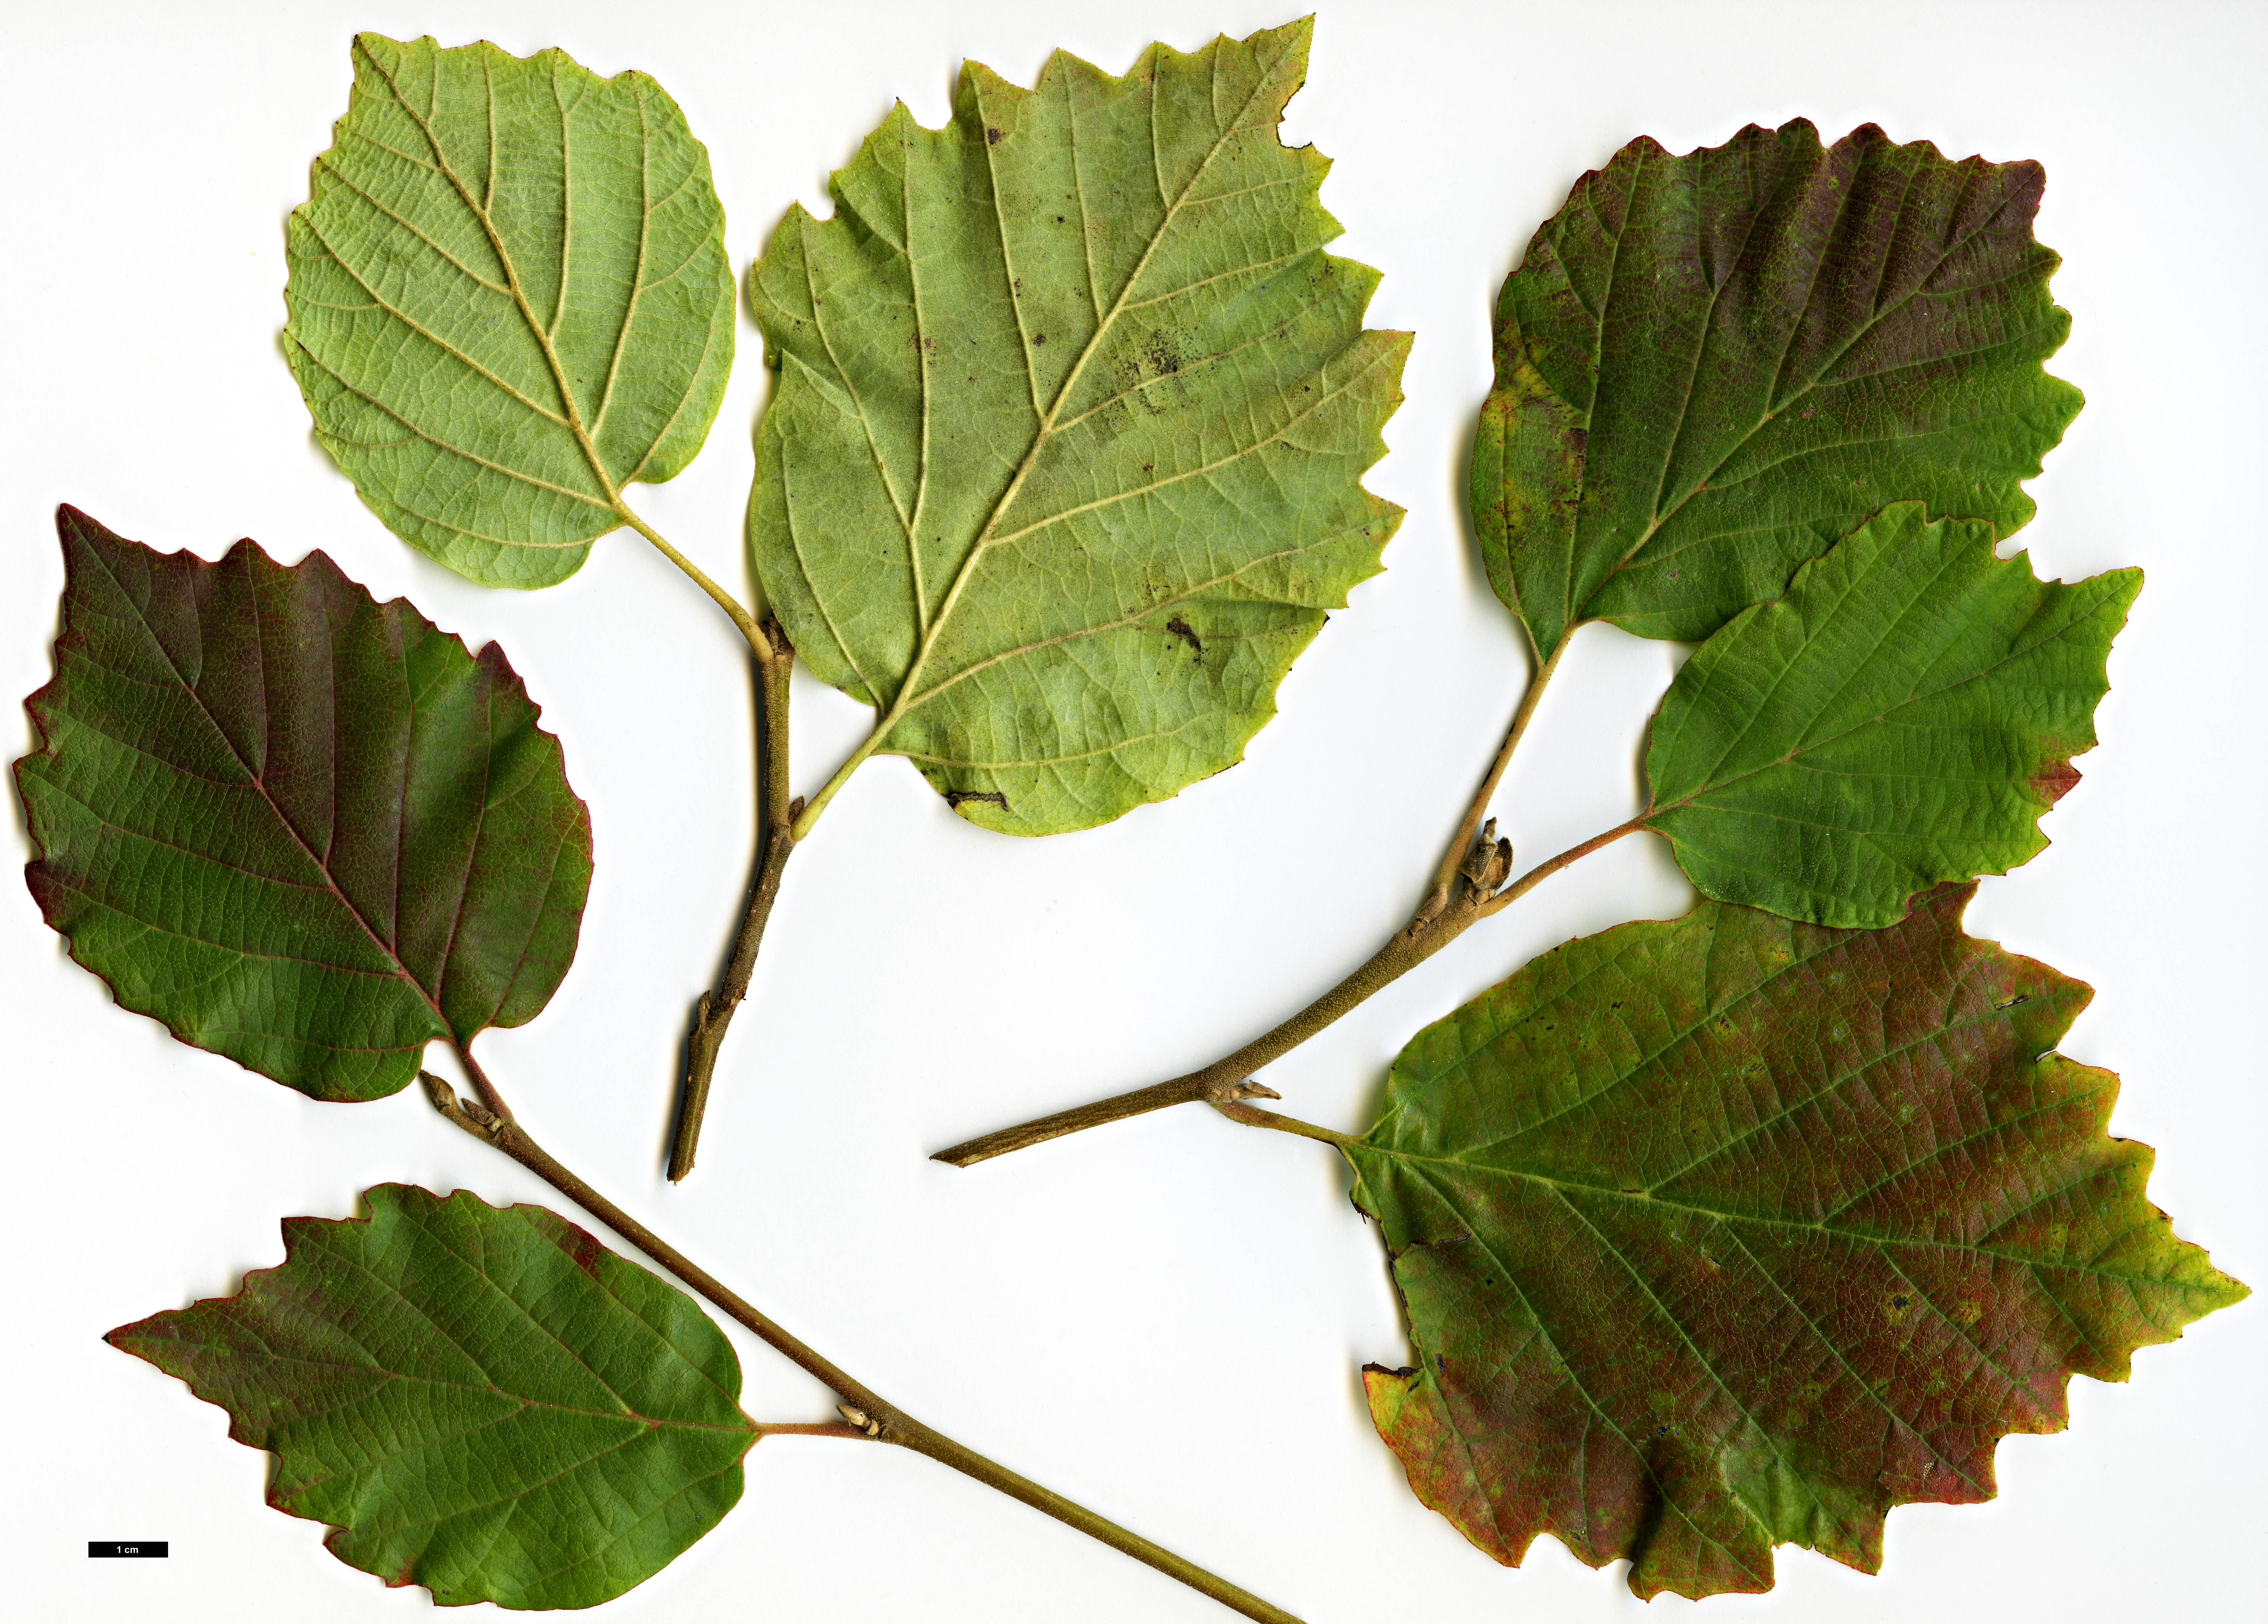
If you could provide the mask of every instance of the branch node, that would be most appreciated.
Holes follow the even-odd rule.
[[[1452,887],[1446,882],[1437,886],[1413,916],[1405,931],[1406,937],[1413,940],[1422,934],[1426,928],[1447,909]]]
[[[1513,851],[1510,841],[1496,836],[1497,821],[1491,818],[1486,822],[1461,863],[1459,871],[1468,883],[1476,903],[1491,896],[1509,875]]]
[[[492,1141],[500,1141],[509,1123],[490,1110],[477,1099],[458,1097],[448,1083],[431,1073],[421,1069],[417,1076],[435,1108],[453,1124],[468,1132]]]

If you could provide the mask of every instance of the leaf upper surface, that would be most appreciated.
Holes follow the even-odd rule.
[[[1321,252],[1340,229],[1315,196],[1328,161],[1278,142],[1275,125],[1306,71],[1306,21],[1185,55],[1155,45],[1120,79],[1057,52],[1029,92],[968,63],[944,129],[921,129],[902,104],[829,184],[836,214],[825,223],[792,208],[747,284],[780,381],[761,426],[750,531],[765,593],[816,673],[884,712],[882,752],[907,755],[964,816],[1005,832],[1037,834],[1096,825],[1232,764],[1270,715],[1280,678],[1351,585],[1371,574],[1402,511],[1360,488],[1399,392],[1407,335],[1362,328],[1376,272]]]
[[[1800,119],[1773,132],[1750,126],[1725,145],[1675,157],[1642,138],[1580,180],[1505,284],[1497,308],[1496,383],[1481,415],[1470,481],[1476,526],[1492,583],[1545,658],[1580,621],[1602,618],[1643,636],[1699,640],[1749,604],[1778,594],[1793,567],[1889,502],[1923,499],[1933,511],[1989,519],[2003,537],[2030,518],[2034,505],[2020,489],[2081,406],[2080,392],[2042,370],[2069,327],[2046,288],[2058,259],[2030,234],[2044,179],[2038,164],[1948,160],[1926,142],[1898,146],[1871,124],[1823,149],[1812,125]]]
[[[1798,571],[1782,599],[1749,607],[1709,640],[1677,673],[1651,727],[1646,761],[1651,803],[1646,823],[1669,839],[1681,866],[1705,893],[1818,923],[1878,928],[1896,921],[1918,890],[2019,866],[2047,844],[2036,821],[2080,777],[2069,758],[2094,746],[2093,712],[2105,692],[2108,650],[2142,581],[2139,570],[2118,570],[2069,584],[2038,582],[2023,557],[1997,560],[1986,523],[1926,519],[1918,503],[1892,506]]]
[[[1896,1503],[1989,1499],[1998,1438],[2062,1428],[2070,1373],[2123,1380],[2132,1352],[2245,1295],[2145,1198],[2149,1149],[2105,1135],[2117,1079],[2048,1051],[2090,996],[2082,985],[1960,930],[1969,887],[1944,887],[1891,930],[1842,932],[1713,902],[1675,922],[1632,923],[1562,946],[1415,1038],[1395,1063],[1382,1121],[1351,1149],[1359,1203],[1381,1224],[1418,1357],[1413,1370],[1366,1371],[1374,1419],[1421,1497],[1501,1562],[1516,1564],[1536,1533],[1553,1532],[1589,1565],[1628,1556],[1638,1595],[1769,1589],[1775,1543],[1800,1543],[1867,1572],[1879,1568],[1884,1513]]]
[[[66,506],[58,517],[68,570],[55,680],[27,702],[44,746],[16,764],[37,849],[26,878],[48,920],[126,1007],[162,1020],[179,1040],[219,1054],[320,1099],[357,1101],[392,1093],[410,1081],[425,1043],[525,1023],[541,1010],[571,962],[593,865],[588,812],[566,783],[560,746],[496,643],[475,656],[400,599],[379,605],[319,551],[286,568],[246,540],[217,563],[151,551]]]
[[[281,1511],[335,1525],[325,1543],[339,1559],[394,1584],[423,1584],[444,1606],[488,1600],[512,1608],[585,1607],[612,1598],[652,1576],[709,1530],[740,1497],[743,1455],[759,1434],[740,1407],[740,1368],[728,1341],[686,1295],[554,1214],[534,1206],[490,1207],[467,1192],[443,1198],[409,1186],[386,1185],[367,1191],[368,1219],[285,1219],[286,1262],[247,1275],[239,1291],[111,1331],[105,1340],[177,1377],[231,1415],[230,1437],[276,1455],[268,1502]]]
[[[406,43],[364,33],[354,40],[355,88],[332,147],[314,162],[310,198],[290,217],[285,347],[322,444],[375,512],[405,541],[483,584],[540,588],[574,573],[596,537],[622,525],[615,500],[625,485],[670,479],[696,453],[718,407],[732,359],[733,285],[706,157],[674,103],[644,73],[600,79],[554,48],[520,60],[486,42],[444,50],[430,37]]]

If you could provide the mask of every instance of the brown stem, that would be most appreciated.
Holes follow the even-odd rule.
[[[863,1429],[843,1422],[789,1423],[780,1422],[758,1422],[755,1429],[762,1436],[809,1436],[867,1441],[870,1436]]]
[[[1473,922],[1503,905],[1476,884],[1459,885],[1460,877],[1492,885],[1508,857],[1491,869],[1474,847],[1486,809],[1568,645],[1565,637],[1528,684],[1498,753],[1470,802],[1417,915],[1379,952],[1312,1004],[1259,1039],[1199,1071],[964,1142],[936,1153],[932,1158],[960,1168],[1079,1131],[1179,1104],[1207,1102],[1223,1109],[1239,1100],[1281,1096],[1250,1078],[1248,1073],[1287,1053],[1445,946]],[[1546,876],[1541,870],[1515,888],[1515,895]]]
[[[460,1047],[458,1053],[478,1097],[489,1116],[499,1121],[509,1122],[512,1114],[499,1093],[468,1050]],[[437,1081],[421,1071],[420,1077],[426,1082],[430,1094]]]
[[[613,498],[615,514],[653,545],[728,614],[760,660],[771,657],[775,646],[754,615],[733,597],[627,507],[617,492]],[[578,427],[576,431],[595,471],[604,481],[608,478],[595,450]],[[563,394],[571,400],[563,377],[559,381]]]
[[[1450,842],[1435,873],[1432,894],[1445,901],[1470,848],[1496,790],[1537,709],[1547,687],[1572,640],[1564,636],[1550,658],[1536,671],[1517,707],[1503,743],[1467,809],[1458,831]]]
[[[1423,912],[1353,974],[1292,1018],[1222,1060],[1183,1077],[990,1134],[937,1152],[932,1159],[962,1167],[1094,1127],[1183,1103],[1209,1103],[1239,1121],[1270,1127],[1292,1119],[1256,1121],[1274,1114],[1237,1104],[1243,1099],[1281,1096],[1248,1077],[1248,1072],[1281,1056],[1438,952],[1479,920],[1495,914],[1544,880],[1581,858],[1646,826],[1644,813],[1542,863],[1513,884],[1485,896],[1469,886],[1439,913]]]
[[[1203,1102],[1222,1106],[1250,1098],[1281,1098],[1276,1091],[1250,1079],[1249,1074],[1312,1037],[1454,939],[1477,918],[1477,898],[1468,893],[1462,901],[1398,931],[1375,955],[1309,1006],[1260,1038],[1202,1069],[1172,1080],[979,1137],[938,1152],[932,1159],[963,1167],[1071,1133],[1175,1105]]]
[[[1202,1568],[998,1465],[911,1417],[870,1390],[765,1315],[597,1191],[534,1143],[508,1113],[487,1104],[459,1099],[445,1081],[421,1071],[420,1078],[434,1106],[454,1125],[493,1145],[588,1212],[764,1342],[842,1398],[844,1420],[858,1435],[903,1447],[947,1466],[1140,1561],[1263,1624],[1300,1624],[1300,1620]],[[496,1097],[461,1045],[456,1051],[486,1100]]]
[[[1360,1143],[1355,1136],[1346,1135],[1279,1113],[1241,1104],[1229,1104],[1216,1107],[1225,1115],[1244,1125],[1271,1129],[1329,1144],[1344,1150]]]
[[[763,627],[770,653],[757,656],[763,785],[761,812],[762,855],[740,926],[718,983],[697,1000],[686,1042],[687,1065],[667,1172],[671,1181],[681,1180],[692,1170],[716,1062],[726,1032],[747,992],[769,916],[777,896],[784,871],[797,842],[792,827],[801,804],[789,796],[789,694],[794,651],[776,619]]]
[[[1490,916],[1507,907],[1537,885],[1570,865],[1629,834],[1648,827],[1647,820],[1653,814],[1650,809],[1547,860],[1484,901],[1477,910],[1480,916]]]

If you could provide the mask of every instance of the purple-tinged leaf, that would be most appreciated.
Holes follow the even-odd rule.
[[[2117,1079],[2050,1051],[2090,996],[2083,985],[1961,931],[1969,887],[1942,887],[1889,930],[1835,930],[1714,902],[1672,922],[1638,922],[1561,946],[1415,1038],[1395,1063],[1382,1121],[1351,1149],[1360,1205],[1381,1223],[1418,1356],[1411,1370],[1366,1371],[1373,1415],[1420,1497],[1507,1564],[1548,1532],[1590,1565],[1628,1557],[1638,1595],[1768,1590],[1775,1544],[1800,1543],[1868,1573],[1880,1567],[1884,1513],[1904,1502],[1975,1503],[1993,1495],[1993,1447],[2005,1433],[2060,1430],[2071,1373],[2123,1380],[2132,1352],[2245,1295],[2146,1199],[2150,1150],[2106,1135]]]
[[[379,605],[319,551],[287,568],[245,540],[218,562],[153,551],[64,506],[58,518],[68,571],[55,679],[28,701],[43,746],[16,765],[39,855],[26,878],[48,920],[127,1008],[158,1018],[182,1041],[218,1053],[320,1099],[357,1100],[389,1095],[410,1081],[426,1043],[526,1022],[541,1010],[571,962],[591,872],[590,820],[565,780],[561,748],[497,646],[473,654],[399,599]]]

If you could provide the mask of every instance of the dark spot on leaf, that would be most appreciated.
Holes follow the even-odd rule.
[[[1169,375],[1179,371],[1183,363],[1183,355],[1163,331],[1152,331],[1142,345],[1142,354],[1154,373],[1160,376]]]
[[[1002,138],[1003,132],[999,129],[988,127],[985,133],[988,145],[997,145]]]
[[[1042,333],[1035,334],[1033,342],[1036,345],[1044,344],[1046,341],[1046,335]]]
[[[1167,621],[1166,629],[1174,636],[1184,641],[1192,648],[1197,663],[1202,663],[1203,645],[1198,636],[1182,616],[1176,614]]]
[[[944,792],[944,797],[951,807],[957,809],[966,802],[989,802],[998,805],[1005,812],[1009,805],[1005,794],[996,791],[977,792],[949,790]]]

